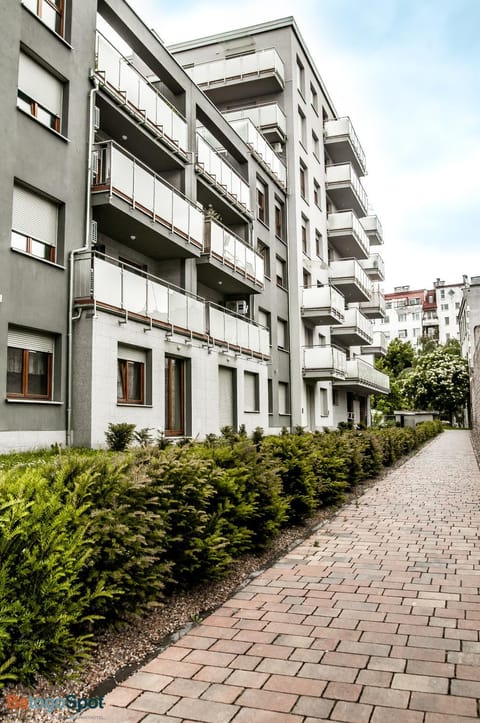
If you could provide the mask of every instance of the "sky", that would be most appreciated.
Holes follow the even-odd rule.
[[[480,276],[480,16],[480,0],[261,0],[244,0],[235,3],[224,0],[129,0],[131,6],[167,45],[287,16],[293,14],[340,117],[349,115],[366,154],[368,174],[363,180],[373,211],[378,215],[384,229],[384,246],[376,247],[386,264],[385,292],[392,291],[394,286],[408,284],[413,288],[429,288],[437,277],[448,283],[461,283],[463,274]]]

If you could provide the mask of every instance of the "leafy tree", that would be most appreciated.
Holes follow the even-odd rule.
[[[415,352],[410,342],[404,342],[400,339],[396,338],[391,341],[388,347],[385,357],[377,359],[375,363],[376,368],[389,375],[390,381],[390,393],[387,395],[374,395],[372,402],[372,406],[387,415],[391,415],[396,410],[408,407],[407,401],[404,397],[402,390],[401,377],[404,372],[412,367],[415,357]]]
[[[407,372],[401,381],[402,391],[411,404],[418,409],[438,410],[442,416],[446,417],[452,422],[454,416],[462,418],[464,408],[468,401],[469,395],[469,377],[467,361],[460,356],[459,345],[449,342],[445,346],[439,345],[432,351],[419,354],[412,369]]]

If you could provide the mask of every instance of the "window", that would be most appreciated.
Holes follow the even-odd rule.
[[[398,320],[399,322],[403,322],[407,321],[407,315],[405,314],[398,314]]]
[[[262,256],[264,263],[264,273],[266,277],[270,277],[270,248],[265,243],[258,239],[257,243],[257,247],[258,253]]]
[[[406,338],[407,336],[407,330],[405,329],[401,329],[403,330],[399,330],[398,335],[399,338]]]
[[[387,302],[386,303],[386,309],[391,309],[392,307],[392,303],[393,302],[389,301]]]
[[[301,235],[302,243],[302,250],[303,254],[308,255],[309,250],[308,235],[308,230],[309,222],[306,217],[302,215]]]
[[[444,311],[448,311],[449,307],[448,303],[443,303],[445,304],[441,304],[441,310]]]
[[[332,392],[332,402],[333,406],[338,406],[339,404],[339,393],[337,389],[333,389]]]
[[[277,319],[277,344],[278,348],[284,349],[288,349],[287,328],[287,322],[281,319]]]
[[[303,286],[306,287],[310,287],[311,285],[311,275],[307,270],[303,269]]]
[[[306,119],[304,114],[300,108],[298,108],[299,126],[300,140],[305,149],[307,145],[306,132],[307,134],[306,127]]]
[[[318,335],[318,345],[321,346],[326,346],[326,336],[320,333]]]
[[[433,303],[433,297],[434,296],[430,295],[428,297],[428,303]]]
[[[245,371],[244,374],[244,412],[259,412],[260,408],[259,397],[259,374]]]
[[[313,329],[309,327],[304,327],[304,343],[306,347],[312,347],[313,345]]]
[[[315,244],[316,256],[319,258],[323,258],[323,239],[322,235],[318,229],[316,229],[315,232]]]
[[[315,157],[316,157],[318,161],[320,158],[320,150],[319,139],[315,132],[312,129],[312,141],[313,153]]]
[[[420,313],[417,312],[412,314],[412,320],[415,321],[419,321],[420,319]]]
[[[305,165],[300,161],[299,173],[300,181],[300,192],[303,199],[306,200],[307,178],[307,170]]]
[[[305,72],[304,67],[302,63],[297,56],[297,82],[298,90],[301,92],[302,96],[305,96]]]
[[[45,24],[52,30],[58,34],[63,36],[64,32],[64,19],[63,15],[64,11],[64,5],[63,0],[22,0],[22,3],[30,10]]]
[[[165,356],[165,436],[181,436],[185,434],[185,368],[186,360]]]
[[[257,179],[256,187],[257,203],[257,218],[262,222],[266,224],[268,219],[267,210],[267,189],[266,184],[259,179]]]
[[[289,387],[288,383],[282,382],[278,382],[278,394],[279,410],[279,414],[289,414],[290,407],[289,400]]]
[[[457,311],[460,307],[460,302],[455,302],[455,308]]]
[[[445,290],[443,289],[441,290],[440,291],[440,297],[442,300],[445,299]]]
[[[270,346],[272,342],[271,337],[271,313],[259,308],[257,317],[258,323],[268,329],[269,333],[269,340]]]
[[[54,338],[48,335],[19,329],[9,329],[7,339],[7,397],[11,398],[48,400],[52,399],[52,385]]]
[[[117,403],[128,404],[144,404],[144,375],[145,365],[144,361],[139,361],[138,359],[118,358],[117,365]],[[137,353],[142,359],[146,358],[143,352],[136,353],[132,350],[131,356],[137,357]],[[130,354],[126,349],[118,353]]]
[[[56,131],[61,133],[61,125],[63,94],[63,84],[37,63],[24,53],[20,52],[19,61],[17,107],[34,117],[41,123]]]
[[[320,388],[320,413],[322,417],[328,416],[329,412],[328,411],[328,393],[327,389],[324,388]]]
[[[278,287],[286,288],[286,262],[276,256],[276,282]]]
[[[450,324],[449,317],[445,317],[444,322],[445,320],[445,325],[449,325]]]
[[[318,93],[312,83],[310,86],[311,100],[311,104],[315,112],[318,114]]]
[[[42,259],[54,262],[56,257],[58,215],[58,205],[51,201],[19,185],[14,185],[13,195],[11,247]]]
[[[390,321],[390,317],[387,315],[386,315],[383,320],[384,325],[385,324],[388,324]]]
[[[273,386],[272,379],[268,379],[268,387],[267,385],[268,393],[268,413],[269,415],[273,414]]]
[[[314,189],[313,192],[313,196],[315,205],[320,209],[321,207],[321,201],[320,186],[318,182],[314,179],[313,184]]]
[[[413,337],[420,337],[421,335],[421,329],[419,328],[413,328]]]
[[[277,200],[276,199],[275,206],[275,233],[278,238],[284,240],[284,204]]]

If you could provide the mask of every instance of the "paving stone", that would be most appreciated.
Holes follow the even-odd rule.
[[[434,712],[443,713],[451,715],[477,717],[477,702],[471,698],[423,693],[415,692],[411,694],[410,707],[411,709],[429,712]]]
[[[248,689],[243,692],[236,701],[237,705],[257,708],[269,711],[287,712],[291,711],[297,700],[298,696],[294,694],[255,689]]]
[[[211,701],[183,698],[168,712],[170,716],[187,719],[190,718],[196,721],[200,721],[203,723],[227,723],[231,720],[238,710],[236,706]]]
[[[335,706],[331,715],[331,719],[337,721],[343,721],[347,723],[368,723],[372,710],[372,706],[363,704],[338,701]]]

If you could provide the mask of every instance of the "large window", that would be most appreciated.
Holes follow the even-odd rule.
[[[244,412],[259,412],[260,408],[259,395],[259,374],[245,371],[244,374]]]
[[[44,400],[50,400],[52,396],[52,385],[54,338],[51,336],[18,329],[8,331],[7,353],[7,397]]]
[[[165,436],[183,436],[185,432],[185,360],[167,356],[165,359]]]
[[[278,394],[279,414],[289,414],[290,411],[289,387],[288,383],[282,382],[278,382]]]
[[[268,211],[267,190],[267,185],[257,178],[256,188],[257,206],[257,218],[265,224],[268,224]]]
[[[125,404],[144,404],[144,376],[145,366],[144,362],[133,360],[119,358],[117,364],[117,402]]]
[[[286,239],[285,238],[285,223],[284,204],[277,200],[275,202],[275,232],[276,236],[282,240]]]
[[[58,205],[47,199],[19,185],[15,185],[13,191],[12,230],[11,247],[42,259],[54,262],[56,258],[58,215]]]
[[[64,35],[64,0],[22,0],[22,3],[35,14],[37,15],[42,22],[59,35]]]
[[[22,110],[35,118],[41,123],[58,132],[62,132],[62,122],[63,84],[50,73],[24,53],[20,52],[19,60],[17,106]]]
[[[299,173],[300,187],[300,192],[303,199],[306,200],[307,190],[307,170],[305,165],[300,161]]]
[[[282,288],[286,288],[287,284],[286,271],[286,262],[278,257],[276,257],[276,285]]]

